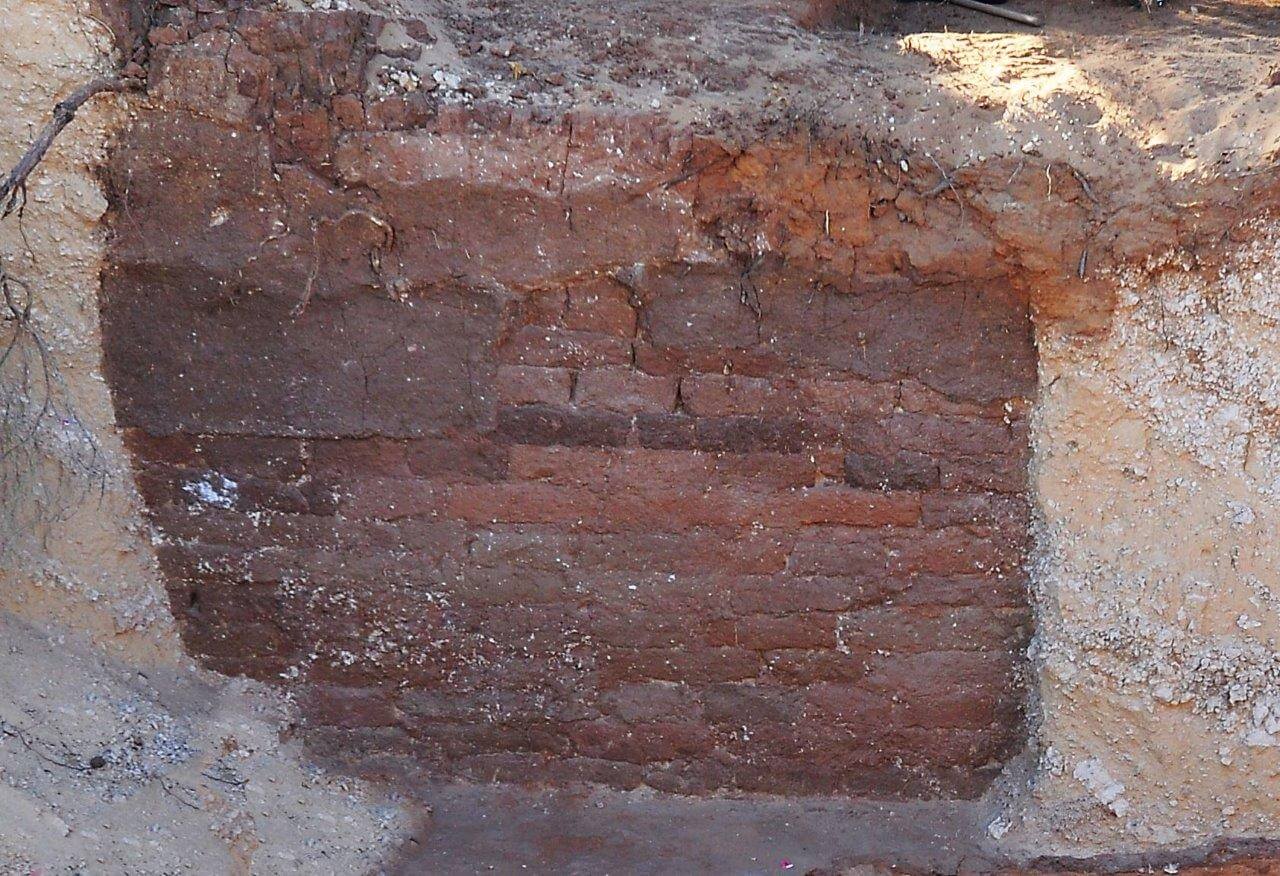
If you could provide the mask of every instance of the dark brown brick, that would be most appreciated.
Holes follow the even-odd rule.
[[[617,446],[625,443],[631,429],[630,417],[614,413],[586,411],[537,405],[516,408],[505,408],[499,411],[495,436],[500,441],[513,444],[580,446]]]
[[[926,490],[935,489],[940,485],[941,471],[937,461],[926,454],[912,451],[900,451],[887,459],[868,453],[852,452],[846,455],[844,462],[844,480],[852,486],[870,489],[894,490],[898,489],[915,490]]]

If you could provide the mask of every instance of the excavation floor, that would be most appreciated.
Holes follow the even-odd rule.
[[[506,873],[582,874],[586,876],[708,873],[729,876],[809,871],[866,862],[895,865],[908,872],[984,872],[996,866],[983,849],[984,830],[992,815],[981,803],[912,803],[894,804],[814,799],[699,799],[614,792],[542,792],[492,786],[446,785],[426,790],[423,795],[434,810],[420,839],[422,850],[405,860],[396,872],[404,876]]]

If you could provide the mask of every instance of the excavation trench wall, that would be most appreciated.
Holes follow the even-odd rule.
[[[1024,651],[1032,628],[1026,583],[1028,408],[1037,377],[1027,293],[953,228],[943,249],[911,262],[912,230],[946,207],[911,196],[867,147],[791,129],[751,145],[690,138],[648,118],[577,115],[555,120],[447,109],[422,117],[412,99],[364,100],[369,20],[359,15],[244,15],[233,39],[215,27],[153,57],[150,105],[138,111],[109,161],[112,239],[101,300],[106,367],[142,493],[160,538],[160,564],[187,648],[214,669],[293,685],[310,719],[312,744],[345,757],[405,754],[438,774],[650,786],[685,793],[737,790],[902,797],[979,796],[1026,737]]]
[[[1273,578],[1275,228],[1240,220],[1277,201],[1266,175],[1243,163],[1236,179],[1174,185],[1135,143],[1112,139],[1102,168],[1034,126],[1005,114],[1018,139],[975,160],[883,139],[895,116],[828,126],[818,113],[743,108],[750,125],[717,108],[708,125],[583,97],[572,110],[531,101],[508,56],[466,47],[472,67],[513,73],[493,98],[463,82],[413,83],[414,46],[435,39],[421,22],[347,13],[220,12],[203,7],[136,17],[149,81],[114,143],[102,175],[109,233],[100,295],[105,370],[186,650],[211,667],[280,683],[298,698],[313,749],[352,765],[499,780],[590,781],[700,794],[738,790],[956,798],[1012,789],[989,833],[1013,853],[1096,853],[1272,831],[1278,708]],[[1090,85],[1106,67],[1067,71],[1027,40],[1010,40],[1020,89],[1041,74],[1092,93],[1110,133],[1128,117]],[[902,47],[934,58],[976,119],[987,109],[961,61],[984,38],[935,32]],[[712,100],[733,100],[733,60],[701,67]],[[1035,765],[1026,782],[991,783],[1030,738]],[[640,76],[643,56],[618,43],[616,82]],[[1245,101],[1261,118],[1277,91]],[[833,43],[808,56],[820,73]]]

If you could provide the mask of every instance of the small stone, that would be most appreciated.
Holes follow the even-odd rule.
[[[101,755],[96,755],[91,757],[88,764],[90,768],[95,770],[103,768],[107,765],[106,759]]]

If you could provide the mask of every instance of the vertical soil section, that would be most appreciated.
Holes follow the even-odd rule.
[[[909,267],[909,218],[926,215],[921,200],[889,195],[869,147],[782,131],[749,145],[711,141],[645,117],[581,113],[551,118],[365,97],[365,70],[380,23],[365,16],[242,12],[235,18],[175,18],[152,60],[150,102],[117,144],[109,168],[112,238],[101,301],[107,375],[160,546],[161,565],[188,649],[214,669],[296,686],[316,741],[342,756],[392,751],[451,775],[524,781],[592,781],[697,794],[724,790],[918,797],[979,795],[1025,737],[1021,667],[1031,626],[1022,561],[1027,543],[1027,408],[1036,380],[1028,302],[963,229],[931,234],[928,272]]]

